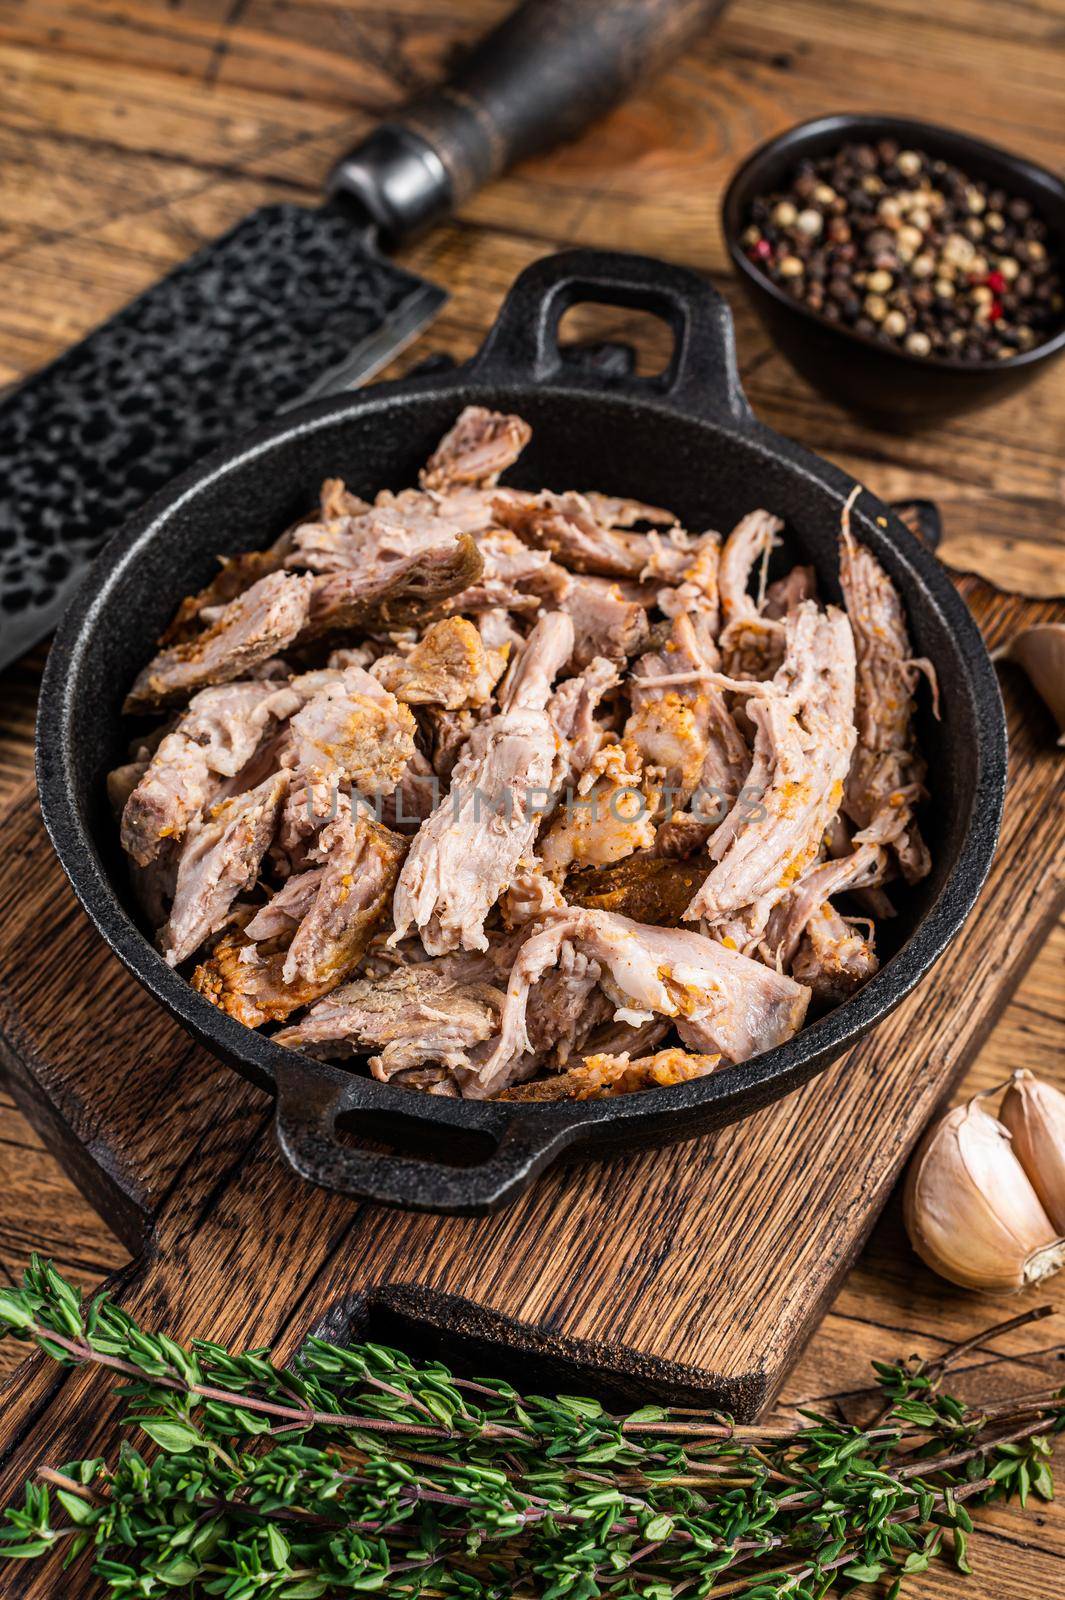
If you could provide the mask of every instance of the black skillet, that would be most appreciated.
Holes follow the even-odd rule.
[[[567,1147],[596,1152],[689,1138],[745,1116],[821,1071],[897,1005],[955,937],[984,880],[997,839],[1006,773],[1005,721],[995,676],[975,624],[940,565],[881,502],[863,494],[853,518],[856,531],[880,558],[903,594],[917,653],[933,660],[941,687],[942,721],[922,709],[920,734],[930,759],[926,824],[934,861],[932,876],[900,902],[900,917],[881,928],[885,965],[859,993],[778,1049],[693,1083],[601,1102],[530,1107],[434,1098],[383,1085],[362,1073],[286,1051],[216,1010],[162,961],[136,918],[104,792],[105,772],[123,758],[129,734],[120,712],[123,695],[181,597],[208,581],[219,553],[263,546],[312,502],[321,479],[338,474],[359,494],[407,485],[457,411],[470,402],[519,411],[533,425],[533,440],[509,479],[526,487],[592,487],[670,506],[690,528],[729,527],[745,511],[762,504],[786,518],[789,543],[780,565],[800,557],[816,566],[822,594],[838,598],[836,549],[841,507],[853,480],[756,421],[739,385],[730,312],[718,293],[690,272],[637,256],[580,251],[541,260],[518,278],[478,356],[465,369],[315,402],[213,455],[170,486],[107,545],[60,627],[44,675],[38,725],[37,771],[45,824],[72,885],[100,933],[151,994],[216,1055],[277,1096],[277,1138],[293,1170],[317,1184],[376,1202],[446,1212],[481,1212],[512,1201]],[[665,320],[676,339],[668,369],[652,379],[583,370],[561,358],[556,334],[563,311],[582,300],[643,309]],[[410,1151],[378,1153],[343,1142],[346,1126]]]

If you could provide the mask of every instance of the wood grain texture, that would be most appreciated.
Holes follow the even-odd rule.
[[[1018,674],[1006,673],[1012,762],[1003,845],[971,923],[914,997],[842,1062],[799,1093],[715,1138],[609,1162],[579,1162],[548,1174],[524,1201],[495,1219],[431,1218],[351,1204],[296,1183],[273,1147],[269,1100],[198,1049],[154,1007],[91,931],[50,853],[30,793],[5,816],[0,871],[0,1037],[16,1100],[134,1255],[130,1263],[99,1250],[79,1270],[116,1266],[114,1293],[149,1325],[290,1352],[312,1325],[395,1336],[538,1381],[575,1381],[610,1394],[699,1397],[750,1415],[772,1397],[867,1234],[920,1127],[978,1049],[1054,911],[1065,883],[1065,776],[1047,718]],[[98,1374],[60,1374],[32,1359],[5,1395],[0,1503],[36,1462],[103,1450],[114,1430],[115,1406]],[[884,1331],[842,1296],[824,1333],[817,1370],[797,1372],[787,1398],[798,1400],[856,1384],[856,1355],[884,1349]],[[877,1278],[928,1294],[910,1322],[932,1346],[951,1332],[951,1292],[912,1267],[893,1211],[887,1217],[887,1260]],[[1060,608],[999,595],[974,578],[960,582],[993,644],[1026,616],[1060,615]],[[1063,1556],[1055,1522],[1025,1568],[1026,1595],[1055,1594]],[[991,1579],[1006,1582],[1015,1522],[985,1533]],[[51,1575],[14,1570],[5,1595],[53,1595]],[[1056,990],[1046,978],[1029,1005],[1051,1022]],[[1038,1364],[1031,1336],[1016,1349]],[[92,1594],[72,1573],[69,1595]],[[926,1595],[948,1594],[934,1575]]]
[[[544,251],[579,242],[655,252],[706,271],[733,301],[744,382],[761,417],[846,467],[884,498],[930,495],[944,511],[946,559],[1025,594],[1065,596],[1064,385],[1052,375],[996,409],[905,438],[884,439],[809,391],[769,346],[731,285],[715,217],[730,170],[755,143],[800,118],[835,109],[886,110],[947,121],[1055,165],[1065,113],[1061,5],[1050,0],[1003,8],[1000,0],[763,0],[735,0],[711,34],[653,86],[565,150],[523,165],[405,253],[406,262],[449,286],[454,297],[433,331],[393,369],[397,374],[434,348],[462,357],[475,350],[515,272]],[[508,8],[506,0],[39,0],[0,0],[0,386],[48,359],[202,243],[265,199],[314,201],[334,157],[384,115],[428,87]],[[111,1198],[133,1183],[132,1199],[118,1213],[136,1268],[7,1099],[0,1099],[0,1272],[17,1273],[29,1248],[45,1247],[82,1283],[116,1272],[123,1295],[157,1325],[292,1343],[332,1297],[341,1298],[363,1270],[355,1239],[368,1217],[290,1186],[269,1162],[268,1104],[161,1023],[120,1028],[100,1072],[73,1079],[77,1132],[92,1141],[132,1093],[131,1062],[146,1078],[135,1150],[152,1177],[138,1185],[129,1162],[110,1173],[85,1162],[80,1181]],[[1001,1316],[996,1303],[949,1289],[912,1260],[893,1201],[783,1393],[785,1401],[859,1386],[873,1353],[936,1348]],[[40,1458],[62,1459],[75,1437],[112,1438],[105,1385],[31,1364],[2,1400],[8,1479]],[[1061,1515],[1053,1508],[981,1519],[971,1600],[1056,1600],[1065,1590]],[[964,1085],[989,1088],[1018,1063],[1062,1078],[1064,933],[1034,963]],[[19,794],[30,770],[33,707],[43,650],[0,676],[0,801]],[[231,1201],[235,1184],[256,1204],[291,1203],[269,1242],[296,1263],[288,1290],[258,1294],[263,1239]],[[631,1273],[702,1272],[728,1214],[716,1211],[679,1258],[632,1250]],[[84,984],[102,990],[112,1024],[132,989],[110,961],[85,947]],[[384,1245],[408,1274],[428,1273],[446,1247],[446,1233],[426,1229],[419,1251],[385,1233]],[[45,1037],[73,1059],[96,1041],[91,1018],[57,1023]],[[910,1588],[915,1600],[955,1600],[960,1580],[946,1569]],[[759,1262],[788,1247],[788,1227],[742,1237]],[[591,1174],[618,1211],[633,1197],[622,1168]],[[1041,748],[1049,746],[1048,721],[1015,678],[1012,687]],[[762,1181],[736,1148],[722,1150],[722,1183]],[[77,920],[57,879],[52,920],[58,949]],[[165,1249],[169,1272],[144,1257],[144,1212],[167,1218],[148,1250]],[[233,1275],[220,1304],[200,1229]],[[30,827],[15,865],[32,884],[40,847]],[[652,364],[665,353],[657,336],[621,318]],[[32,1592],[75,1597],[85,1587],[52,1576]],[[950,1050],[958,1011],[936,1011],[937,1039]],[[174,1130],[189,1126],[200,1143],[174,1148]],[[204,1169],[225,1174],[216,1192],[204,1190]],[[1014,1338],[1033,1363],[1056,1361]],[[212,1092],[226,1096],[224,1116],[211,1116]]]
[[[552,1171],[512,1208],[491,1218],[441,1218],[383,1211],[300,1186],[283,1165],[271,1137],[269,1101],[188,1041],[109,955],[76,907],[42,833],[32,795],[18,800],[0,830],[0,960],[10,976],[0,1007],[0,1037],[17,1100],[69,1171],[135,1254],[117,1282],[124,1305],[175,1334],[272,1343],[284,1353],[325,1316],[334,1328],[391,1336],[400,1328],[417,1342],[543,1381],[562,1378],[612,1394],[698,1398],[750,1416],[771,1401],[878,1214],[919,1131],[977,1051],[1058,906],[1065,883],[1065,768],[1025,681],[1007,674],[1011,770],[1003,840],[985,892],[966,930],[912,999],[838,1065],[787,1100],[714,1137],[608,1161],[578,1161]],[[47,1378],[32,1408],[19,1391],[0,1493],[44,1454],[67,1457],[96,1449],[111,1414],[96,1377]],[[1050,604],[1017,601],[969,578],[961,586],[992,644],[1027,617],[1061,614]],[[34,1575],[16,1573],[13,1594],[43,1594]]]

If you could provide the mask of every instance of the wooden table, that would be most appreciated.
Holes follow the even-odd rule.
[[[738,0],[714,32],[662,80],[575,145],[516,171],[407,253],[408,261],[453,290],[446,313],[397,371],[435,349],[463,357],[475,348],[509,280],[530,259],[564,244],[638,247],[705,271],[734,299],[744,383],[759,415],[849,469],[887,498],[926,494],[940,503],[947,528],[943,556],[1023,593],[1065,595],[1065,495],[1060,444],[1065,435],[1065,388],[1059,368],[1009,404],[906,439],[875,434],[816,396],[784,364],[731,291],[716,217],[721,192],[734,163],[755,143],[794,121],[826,109],[889,110],[949,122],[1054,164],[1065,119],[1061,9],[1047,0],[1007,9],[999,0],[894,0],[880,6],[848,0]],[[0,385],[30,371],[243,212],[270,198],[313,199],[335,154],[503,13],[503,0],[139,0],[0,0]],[[949,1289],[913,1260],[893,1203],[787,1388],[787,1400],[838,1393],[863,1385],[872,1355],[936,1349],[1001,1317],[1001,1305]],[[56,1167],[0,1088],[0,1274],[16,1277],[31,1249],[44,1251],[87,1287],[122,1263],[123,1251]],[[975,1548],[978,1575],[963,1590],[975,1600],[1057,1600],[1065,1591],[1065,1516],[1050,1507],[1027,1514],[1004,1508],[984,1516]],[[1063,1078],[1065,928],[1056,929],[974,1067],[966,1092],[1001,1081],[1016,1064]],[[0,676],[0,801],[14,793],[30,771],[33,705],[43,650]],[[1055,1371],[1053,1323],[997,1345]],[[960,1579],[945,1567],[910,1587],[918,1600],[958,1595]],[[637,320],[615,312],[580,331],[622,332],[655,353]],[[992,1385],[1000,1367],[972,1380]]]

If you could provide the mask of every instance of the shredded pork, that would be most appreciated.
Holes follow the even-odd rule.
[[[688,530],[670,509],[592,490],[528,490],[499,483],[532,436],[522,418],[470,406],[453,422],[412,487],[365,495],[328,478],[313,510],[262,550],[225,557],[213,581],[183,602],[126,699],[130,713],[157,715],[155,730],[139,732],[107,782],[134,893],[166,959],[217,1007],[295,1051],[358,1062],[381,1081],[416,1092],[533,1103],[593,1099],[681,1085],[785,1043],[814,1012],[843,1002],[877,970],[876,921],[892,913],[896,882],[916,882],[931,866],[918,821],[925,768],[914,734],[920,674],[901,601],[889,575],[843,520],[838,573],[846,610],[820,603],[813,567],[779,567],[782,520],[767,508],[748,512],[727,536]]]

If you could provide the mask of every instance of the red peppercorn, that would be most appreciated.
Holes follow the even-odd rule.
[[[1007,287],[1005,277],[998,271],[992,271],[987,276],[985,281],[988,287],[990,287],[996,296],[1001,295]]]
[[[770,257],[772,253],[772,247],[768,240],[762,239],[757,242],[753,248],[753,255],[755,259],[764,260]]]
[[[998,300],[994,300],[991,304],[988,313],[989,321],[993,323],[1001,319],[1003,312],[1002,304]]]

